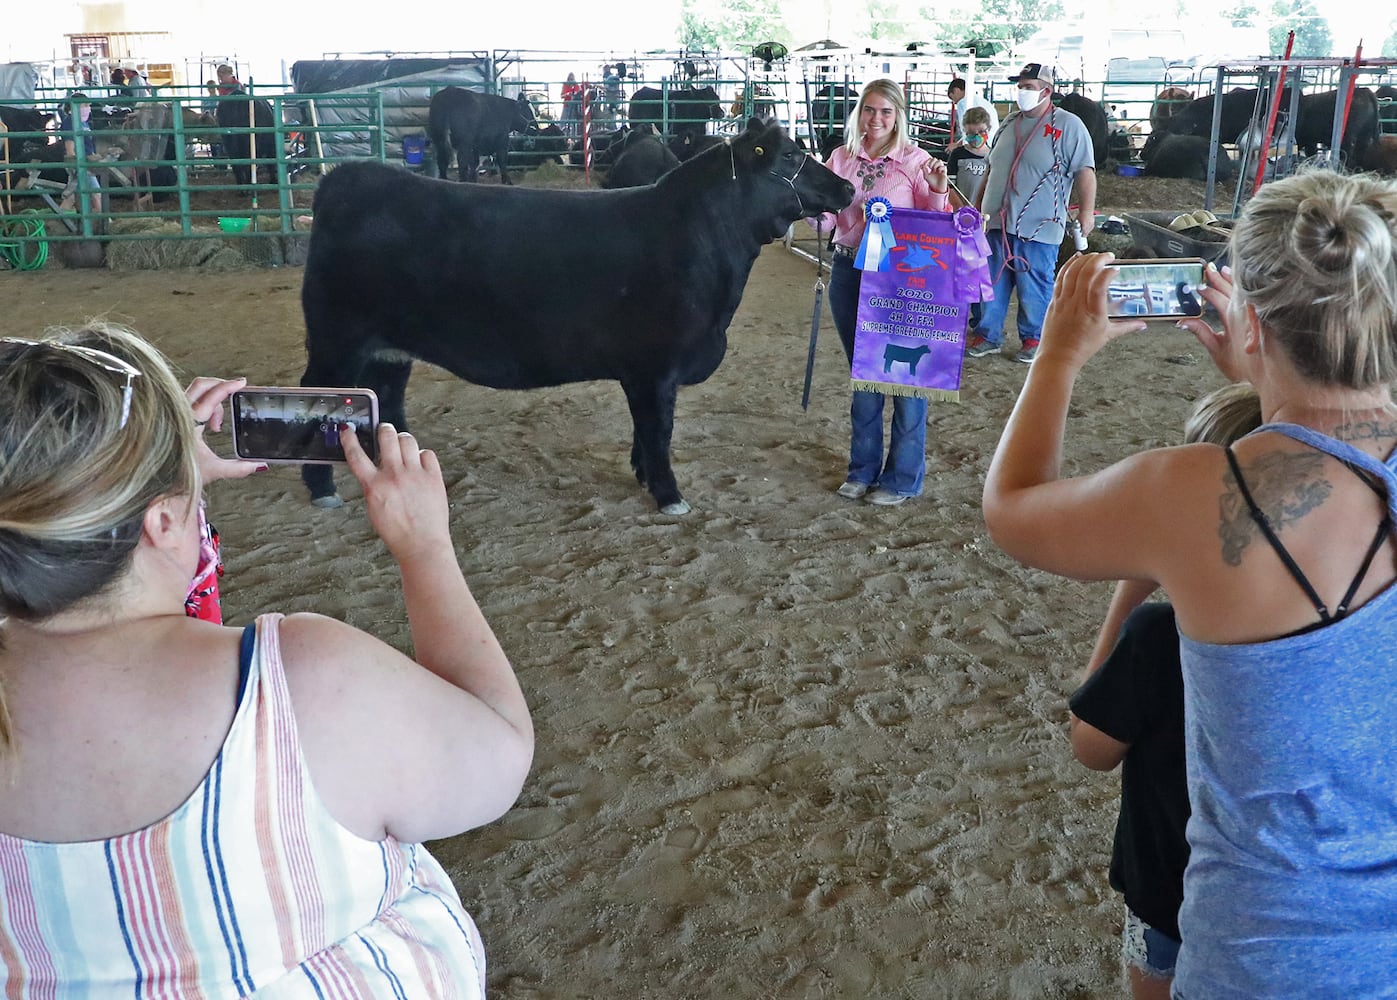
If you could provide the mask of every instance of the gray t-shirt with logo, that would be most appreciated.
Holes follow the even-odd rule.
[[[1072,180],[1081,169],[1095,169],[1092,141],[1080,118],[1056,106],[1041,118],[1015,112],[1005,119],[996,136],[989,156],[990,172],[981,205],[990,230],[1004,230],[1025,239],[1055,245],[1063,243]]]

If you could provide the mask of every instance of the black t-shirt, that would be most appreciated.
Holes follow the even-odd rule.
[[[979,156],[963,147],[959,147],[950,154],[947,167],[948,175],[960,191],[972,204],[975,200],[983,184],[989,168],[988,156]]]
[[[1183,899],[1183,875],[1189,853],[1184,831],[1190,813],[1185,772],[1184,699],[1177,627],[1172,605],[1150,602],[1135,609],[1126,620],[1117,643],[1107,660],[1071,697],[1070,706],[1075,716],[1130,747],[1122,764],[1121,801],[1110,867],[1110,885],[1123,893],[1130,909],[1149,925],[1178,939],[1177,913]]]

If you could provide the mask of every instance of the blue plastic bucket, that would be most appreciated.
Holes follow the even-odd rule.
[[[426,144],[426,137],[422,135],[408,135],[403,138],[402,143],[404,161],[408,165],[422,165]]]

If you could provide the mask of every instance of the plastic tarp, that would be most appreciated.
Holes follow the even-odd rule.
[[[489,59],[467,60],[396,59],[392,60],[337,60],[318,62],[297,62],[291,70],[296,93],[346,95],[379,93],[382,99],[386,150],[389,157],[403,157],[402,141],[405,136],[425,134],[431,94],[449,85],[486,92],[493,78]],[[315,102],[315,121],[319,124],[321,148],[325,157],[375,157],[371,128],[371,108],[367,103]],[[309,101],[302,101],[302,123],[311,123]],[[417,71],[403,74],[395,71],[410,67]]]
[[[31,63],[0,63],[0,100],[15,101],[26,101],[34,105],[39,75],[38,70]]]

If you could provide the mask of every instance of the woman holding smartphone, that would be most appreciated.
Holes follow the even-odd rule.
[[[1346,997],[1386,995],[1397,960],[1397,678],[1397,548],[1391,527],[1397,510],[1397,409],[1390,392],[1397,373],[1397,184],[1315,170],[1268,184],[1250,200],[1232,232],[1232,271],[1208,270],[1204,297],[1223,317],[1220,331],[1200,317],[1183,320],[1230,380],[1251,382],[1259,394],[1264,425],[1229,447],[1201,444],[1142,452],[1097,473],[1062,479],[1065,425],[1074,385],[1086,364],[1110,339],[1144,327],[1142,320],[1108,320],[1109,254],[1074,257],[1060,272],[1041,349],[991,462],[982,503],[992,537],[1007,553],[1029,565],[1079,579],[1158,580],[1176,610],[1185,690],[1185,735],[1191,819],[1174,996],[1188,1000],[1283,996]]]
[[[0,982],[8,997],[79,993],[247,996],[265,988],[280,996],[483,996],[485,977],[481,939],[448,878],[420,843],[489,823],[512,805],[530,765],[533,729],[513,671],[462,578],[448,531],[446,492],[434,454],[388,425],[379,426],[379,464],[366,458],[352,431],[341,435],[351,471],[362,483],[369,519],[400,567],[416,660],[349,626],[314,614],[265,615],[243,630],[186,617],[182,606],[199,554],[197,509],[203,482],[248,468],[216,458],[202,442],[202,426],[221,424],[222,403],[243,381],[197,380],[186,397],[158,352],[129,330],[94,326],[28,340],[0,339],[0,907]]]

